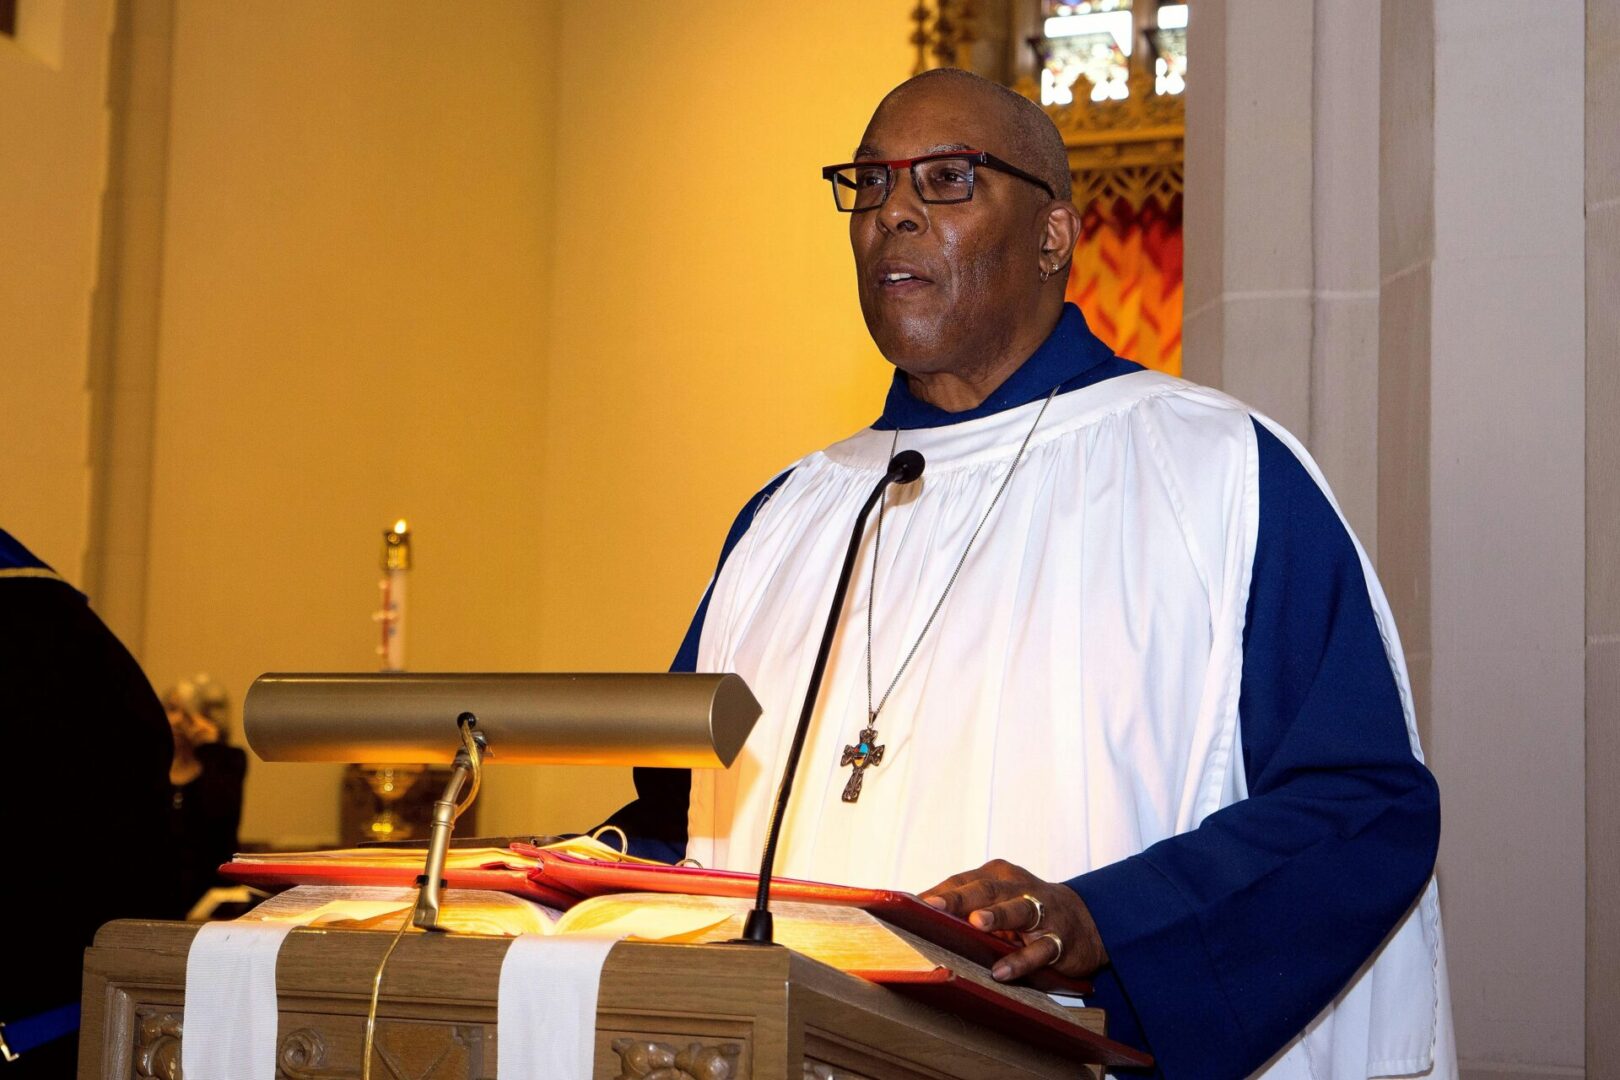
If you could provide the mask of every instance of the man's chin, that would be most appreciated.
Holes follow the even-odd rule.
[[[909,374],[931,374],[952,369],[954,357],[948,348],[946,336],[933,327],[874,327],[869,325],[868,329],[881,354],[892,364]]]

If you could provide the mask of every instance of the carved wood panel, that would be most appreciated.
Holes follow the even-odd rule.
[[[182,1030],[182,1017],[178,1010],[137,1010],[131,1074],[138,1080],[181,1080],[180,1049]]]
[[[423,1022],[383,1021],[378,1024],[373,1073],[380,1080],[494,1080],[493,1055],[486,1052],[486,1031],[482,1025]],[[284,1023],[290,1019],[297,1026],[279,1040],[276,1052],[277,1080],[359,1080],[360,1058],[363,1047],[363,1019],[351,1016],[313,1017],[308,1015],[289,1017],[284,1014]],[[183,1016],[180,1010],[138,1010],[131,1070],[134,1080],[184,1080],[181,1062]]]
[[[611,1040],[611,1048],[618,1057],[620,1070],[615,1080],[742,1080],[741,1058],[743,1047],[738,1043],[710,1043],[688,1042],[684,1046],[634,1037],[621,1037]]]
[[[485,1063],[485,1030],[482,1026],[417,1022],[383,1021],[378,1024],[372,1075],[383,1080],[486,1080],[495,1074]],[[352,1016],[300,1027],[280,1039],[277,1052],[277,1080],[349,1080],[360,1077],[360,1058],[363,1051],[363,1034],[356,1038],[351,1028],[364,1021]]]

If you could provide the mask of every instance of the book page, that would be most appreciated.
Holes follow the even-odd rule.
[[[720,940],[732,935],[708,936],[732,920],[732,912],[723,906],[731,902],[707,897],[646,893],[640,894],[615,894],[581,902],[557,920],[556,934],[590,933],[634,938],[645,941],[673,943]]]
[[[776,942],[831,966],[848,972],[929,971],[938,967],[955,965],[923,955],[904,937],[862,909],[842,905],[786,902],[772,903]],[[968,962],[945,951],[939,951],[960,966]],[[743,902],[745,910],[753,905]]]
[[[740,938],[752,902],[746,899],[658,893],[626,893],[599,897],[579,903],[557,922],[556,934],[586,932],[619,934],[649,941],[692,943],[724,941]],[[776,942],[844,971],[928,971],[940,966],[867,912],[857,908],[825,904],[779,902],[772,905]]]
[[[241,919],[338,928],[395,930],[411,916],[418,890],[411,888],[303,885],[287,890],[252,909]],[[450,889],[442,894],[439,925],[450,932],[506,936],[530,933],[549,935],[560,913],[526,899],[498,892]]]

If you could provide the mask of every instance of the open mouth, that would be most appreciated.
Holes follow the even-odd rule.
[[[887,293],[903,293],[916,291],[933,283],[913,270],[889,267],[880,269],[877,275],[877,284],[879,291]]]

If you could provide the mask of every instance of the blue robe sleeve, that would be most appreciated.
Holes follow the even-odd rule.
[[[602,823],[622,829],[628,838],[629,854],[675,864],[685,857],[687,838],[687,818],[690,794],[690,771],[685,769],[635,768],[633,774],[637,797]],[[732,551],[751,526],[759,511],[791,473],[791,468],[775,478],[743,506],[726,537],[714,575],[701,600],[669,671],[695,673],[699,643],[713,588],[713,579],[717,579]]]
[[[1151,1050],[1164,1077],[1241,1078],[1263,1065],[1337,995],[1416,901],[1432,873],[1440,828],[1437,784],[1410,748],[1397,684],[1379,632],[1356,550],[1336,512],[1298,458],[1258,422],[1260,521],[1244,637],[1240,724],[1250,797],[1210,815],[1198,828],[1068,882],[1085,900],[1111,959],[1097,976],[1094,1003],[1110,1010],[1110,1034]]]

